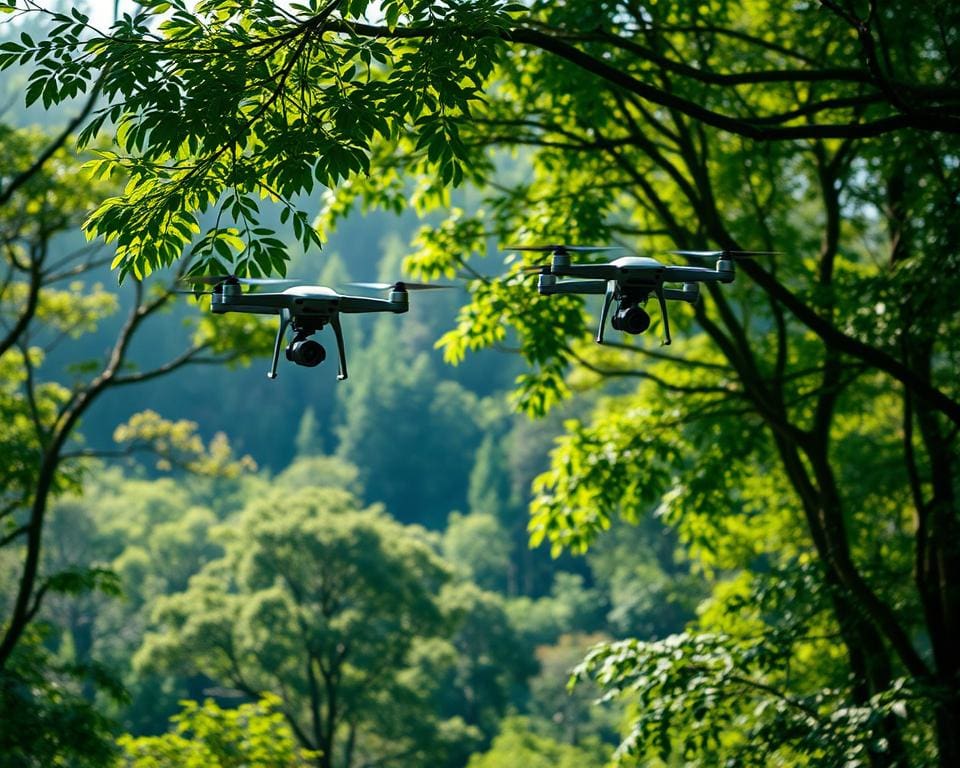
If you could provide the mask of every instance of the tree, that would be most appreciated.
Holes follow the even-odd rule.
[[[353,494],[360,495],[362,488],[359,482],[359,470],[356,466],[334,457],[308,454],[305,456],[296,458],[292,463],[276,476],[274,483],[286,491],[306,489],[312,487],[336,488],[348,491]]]
[[[314,486],[308,489],[277,489],[250,502],[236,521],[222,529],[226,553],[192,578],[186,591],[161,598],[155,604],[156,631],[148,635],[138,655],[140,668],[196,672],[254,698],[271,691],[282,698],[282,710],[302,746],[319,752],[319,766],[353,766],[364,760],[390,761],[404,758],[410,765],[423,750],[436,749],[443,739],[429,732],[432,722],[418,691],[405,686],[404,671],[416,640],[442,636],[447,629],[435,594],[447,578],[447,570],[428,545],[377,509],[361,509],[348,491]]]
[[[500,442],[492,433],[487,433],[479,446],[469,480],[468,491],[468,509],[471,514],[484,514],[496,517],[504,513],[509,508],[510,491],[506,457]]]
[[[124,753],[119,764],[127,768],[242,768],[249,765],[266,766],[273,768],[297,768],[310,765],[316,756],[299,746],[279,709],[280,700],[273,696],[265,696],[254,703],[242,704],[234,710],[224,710],[210,699],[201,704],[191,701],[185,701],[181,712],[171,718],[172,732],[159,736],[139,737],[123,736],[118,741]]]
[[[157,378],[189,364],[222,362],[240,356],[202,327],[177,356],[153,368],[137,371],[129,350],[141,326],[160,313],[173,294],[169,287],[133,285],[134,302],[105,360],[93,363],[93,375],[77,375],[68,387],[43,379],[43,358],[60,342],[94,329],[104,315],[116,309],[116,299],[97,284],[88,290],[80,279],[103,259],[87,247],[63,255],[57,238],[77,225],[83,209],[106,190],[103,186],[91,185],[60,144],[51,150],[44,137],[9,132],[4,145],[11,165],[4,175],[13,179],[4,192],[7,202],[1,213],[6,274],[0,295],[8,322],[0,347],[3,364],[4,451],[10,460],[4,462],[2,519],[6,525],[0,546],[19,553],[21,570],[0,641],[0,668],[4,667],[30,621],[36,614],[47,591],[55,587],[55,573],[45,577],[39,573],[44,526],[51,496],[75,485],[84,460],[97,454],[72,443],[78,423],[96,400],[112,389]],[[23,163],[46,155],[45,161],[16,174]]]
[[[115,752],[109,721],[98,708],[80,694],[80,685],[94,676],[101,690],[122,699],[122,692],[111,677],[95,666],[60,664],[43,645],[45,631],[35,622],[26,631],[26,637],[19,643],[8,667],[0,677],[0,710],[4,714],[0,731],[0,767],[5,768],[41,768],[66,762],[81,768],[97,768],[109,763]]]
[[[454,511],[448,519],[447,526],[443,534],[443,552],[445,557],[470,580],[489,590],[505,592],[510,571],[510,544],[508,532],[502,528],[497,518],[493,514],[476,512],[466,515]]]
[[[702,560],[688,561],[673,529],[651,515],[633,526],[620,521],[591,547],[586,556],[598,587],[609,596],[609,609],[606,618],[609,633],[616,637],[659,638],[681,631],[695,615],[697,606],[709,593],[709,580],[700,574],[690,572],[693,567],[700,567]]]
[[[560,635],[555,645],[541,645],[535,650],[540,671],[530,682],[531,694],[528,710],[532,721],[537,723],[538,732],[547,733],[561,743],[575,745],[593,745],[601,739],[606,744],[616,732],[617,713],[609,707],[596,706],[597,689],[584,684],[570,691],[568,683],[571,674],[591,647],[610,640],[607,636],[599,633],[590,635],[575,633]]]
[[[481,589],[468,580],[448,586],[441,597],[445,612],[454,630],[450,642],[453,651],[450,664],[445,668],[437,668],[435,674],[439,711],[461,717],[468,725],[479,729],[483,741],[487,741],[497,733],[503,719],[513,707],[525,699],[527,681],[536,670],[531,645],[510,618],[507,601],[498,594]],[[475,750],[463,750],[463,757]]]
[[[296,453],[297,457],[305,457],[323,454],[323,443],[322,438],[319,434],[319,425],[313,408],[308,406],[304,411],[295,439]]]
[[[607,609],[605,595],[598,589],[585,586],[583,575],[558,570],[554,575],[550,594],[536,599],[523,596],[511,599],[507,606],[516,629],[534,646],[555,644],[561,635],[568,632],[593,633],[604,627],[604,614]]]
[[[156,321],[173,293],[163,286],[131,286],[130,305],[103,360],[65,362],[64,348],[108,323],[120,306],[119,298],[94,279],[110,260],[101,247],[77,245],[75,234],[84,213],[115,186],[109,182],[91,181],[67,146],[72,132],[89,114],[100,91],[95,87],[76,115],[57,136],[0,124],[0,262],[3,266],[0,281],[0,494],[0,674],[2,718],[5,722],[3,752],[18,764],[48,764],[55,759],[83,764],[102,762],[111,754],[107,720],[89,701],[95,688],[122,699],[122,690],[98,662],[82,654],[67,660],[52,655],[42,644],[54,642],[42,612],[45,600],[57,595],[73,599],[72,608],[96,591],[117,595],[116,575],[87,561],[62,568],[44,552],[52,499],[77,489],[90,460],[98,451],[83,446],[76,429],[92,406],[113,389],[154,379],[192,363],[209,363],[241,358],[233,349],[219,347],[208,330],[196,327],[174,358],[139,369],[130,350],[144,326]]]
[[[471,757],[467,768],[505,768],[522,765],[532,768],[589,768],[606,764],[605,755],[606,750],[600,745],[595,743],[583,746],[559,743],[547,736],[537,734],[524,718],[510,718],[504,722],[503,730],[494,741],[489,751]]]
[[[147,412],[116,431],[128,447],[133,434],[150,437],[150,444],[156,445],[162,427],[168,448],[156,463],[161,466],[175,460],[181,467],[168,466],[169,475],[146,479],[143,466],[91,468],[77,492],[62,495],[53,502],[46,525],[42,570],[48,573],[81,573],[93,567],[115,579],[115,589],[111,594],[91,593],[48,596],[38,618],[46,631],[45,644],[60,662],[78,669],[93,668],[122,682],[127,695],[115,703],[103,699],[94,678],[85,679],[81,692],[84,699],[134,732],[161,731],[180,698],[199,692],[198,681],[181,678],[167,679],[133,674],[132,659],[147,629],[151,605],[160,595],[185,589],[191,576],[206,563],[222,555],[222,549],[208,534],[220,521],[221,503],[233,495],[235,482],[250,494],[265,480],[251,475],[248,456],[236,461],[221,435],[206,444],[196,436],[196,425],[161,423]]]
[[[342,411],[342,424],[337,431],[339,442],[337,455],[361,468],[361,480],[368,499],[382,502],[401,521],[439,528],[452,510],[463,507],[470,464],[463,459],[470,456],[479,439],[476,397],[455,382],[442,379],[426,353],[409,354],[408,339],[397,339],[394,318],[381,318],[375,325],[370,344],[355,356],[350,388],[338,392]],[[433,429],[424,431],[421,420],[421,414],[429,414]],[[410,479],[422,474],[424,466],[430,468],[422,482],[412,483]],[[403,366],[397,366],[397,358],[407,360]]]
[[[508,413],[508,404],[493,397],[486,398],[481,404],[486,434],[478,449],[469,479],[468,500],[471,513],[482,511],[495,515],[509,540],[507,590],[509,594],[535,598],[550,592],[556,571],[573,571],[586,575],[589,569],[582,558],[566,557],[552,558],[545,548],[533,549],[529,546],[526,510],[532,498],[531,483],[550,463],[549,455],[557,435],[562,432],[564,420],[578,413],[589,413],[589,402],[591,398],[587,396],[582,401],[557,409],[546,417],[533,421],[522,414]],[[485,518],[474,518],[474,525]]]
[[[533,412],[547,409],[575,387],[610,379],[640,381],[635,393],[610,402],[588,423],[572,424],[534,508],[534,537],[582,550],[617,512],[631,521],[659,506],[698,556],[741,569],[764,557],[750,592],[789,594],[800,577],[810,579],[793,643],[778,637],[789,661],[824,628],[843,652],[829,675],[789,676],[766,664],[751,682],[775,698],[836,688],[846,709],[873,708],[903,681],[918,703],[905,723],[880,706],[856,758],[879,766],[923,761],[925,734],[942,766],[960,764],[960,567],[957,498],[957,364],[954,257],[960,241],[955,207],[959,122],[955,69],[960,17],[951,3],[741,3],[385,3],[381,23],[362,18],[367,2],[312,4],[297,12],[225,1],[201,4],[194,16],[178,4],[152,3],[105,35],[93,32],[88,55],[73,57],[77,37],[88,33],[81,17],[60,17],[53,45],[22,41],[6,46],[4,62],[37,55],[42,65],[31,94],[57,100],[103,67],[109,104],[94,122],[116,119],[120,149],[97,169],[127,168],[138,182],[129,195],[108,200],[88,221],[88,231],[119,239],[121,273],[135,275],[174,258],[188,239],[163,223],[187,227],[216,199],[242,223],[254,219],[252,196],[264,192],[280,201],[304,242],[315,239],[290,198],[321,183],[336,187],[329,220],[342,214],[350,198],[367,205],[401,206],[409,195],[421,211],[446,202],[446,187],[469,179],[489,189],[484,217],[459,213],[423,234],[411,265],[427,276],[454,272],[493,237],[556,240],[628,239],[648,247],[786,248],[795,257],[767,264],[745,260],[733,289],[715,287],[681,324],[685,346],[673,353],[637,343],[596,350],[584,345],[584,307],[577,299],[534,297],[515,262],[505,280],[476,279],[458,325],[443,340],[449,359],[504,340],[512,325],[531,371],[519,381],[518,401]],[[490,149],[524,148],[532,174],[503,183]],[[248,245],[235,262],[254,271],[281,266],[252,226]],[[739,660],[737,642],[693,639],[679,650]],[[225,258],[232,238],[213,230],[197,248],[202,260]],[[146,24],[171,8],[169,21],[153,35]],[[700,748],[722,756],[725,739],[706,740]],[[634,655],[629,673],[658,653]]]

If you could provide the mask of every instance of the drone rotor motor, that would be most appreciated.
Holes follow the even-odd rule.
[[[546,288],[550,288],[556,285],[558,281],[556,276],[552,274],[548,274],[540,273],[538,280],[538,291],[542,292]]]

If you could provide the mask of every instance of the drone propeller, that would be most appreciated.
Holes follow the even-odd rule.
[[[740,250],[716,250],[712,251],[690,250],[670,250],[665,253],[696,258],[711,259],[711,258],[740,259],[753,258],[759,256],[772,256],[783,255],[784,252],[780,251]]]
[[[594,252],[616,250],[622,250],[621,246],[571,246],[559,244],[553,245],[506,246],[501,250],[520,251],[551,252],[565,253],[563,252]]]
[[[540,252],[546,252],[561,256],[571,252],[580,252],[584,253],[623,250],[621,246],[570,246],[562,244],[549,245],[506,246],[503,250]],[[521,272],[544,272],[550,269],[553,265],[549,263],[526,265],[520,267]]]
[[[394,283],[370,282],[352,282],[348,285],[380,291],[399,291],[397,292],[409,291],[439,289],[451,288],[456,287],[451,285],[419,283],[404,281],[398,281]]]
[[[268,278],[260,278],[240,277],[232,275],[203,275],[187,276],[180,279],[179,282],[188,283],[196,283],[208,285],[218,285],[222,283],[253,285],[282,284],[287,283],[295,283],[299,281],[292,279]]]

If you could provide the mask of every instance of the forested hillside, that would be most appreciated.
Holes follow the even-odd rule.
[[[957,253],[960,246],[960,12],[949,2],[549,2],[136,0],[83,9],[31,0],[0,2],[0,766],[504,767],[679,766],[952,767],[960,762],[960,565]],[[332,320],[316,334],[328,357],[315,368],[281,358],[276,380],[267,376],[281,313],[210,312],[234,293],[252,304],[275,287],[239,282],[283,277],[302,294],[392,296],[376,315],[340,311],[350,376],[339,382]],[[685,275],[664,295],[663,274]]]

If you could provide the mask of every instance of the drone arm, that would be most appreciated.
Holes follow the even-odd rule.
[[[267,374],[268,378],[273,379],[277,378],[277,368],[282,340],[288,326],[291,321],[291,314],[288,308],[282,308],[280,311],[280,323],[276,338],[271,367]]]
[[[333,313],[329,322],[334,332],[338,351],[338,380],[342,381],[348,378],[345,348],[342,330],[339,318],[339,313]]]
[[[669,266],[664,269],[663,282],[719,282],[726,283],[733,282],[735,275],[732,267],[733,261],[719,261],[717,270],[701,267]],[[720,268],[720,264],[731,265],[729,269]]]
[[[673,300],[684,301],[693,304],[697,303],[699,296],[699,291],[696,283],[688,283],[683,290],[670,288],[663,288],[663,296],[668,300]]]
[[[602,344],[603,342],[605,328],[610,306],[613,300],[616,289],[616,282],[612,280],[607,282],[604,299],[603,301],[596,338],[596,343]]]
[[[409,305],[408,300],[392,300],[370,297],[346,296],[340,296],[339,311],[345,313],[358,313],[387,312],[402,313],[408,311]],[[407,292],[403,292],[404,299]]]
[[[613,264],[569,264],[567,265],[559,265],[551,267],[550,273],[557,276],[577,277],[590,279],[605,280],[610,280],[617,279],[620,275],[620,268]]]
[[[671,345],[671,338],[668,313],[665,291],[661,285],[656,289],[656,293],[660,308],[664,324],[664,337],[662,341],[663,345]]]
[[[549,282],[542,280],[538,283],[538,292],[543,295],[564,294],[604,294],[607,290],[605,281],[599,280],[575,280],[560,282]]]
[[[276,314],[289,307],[291,302],[291,296],[283,293],[244,293],[214,293],[211,303],[211,312],[218,314],[236,312],[256,314]]]

